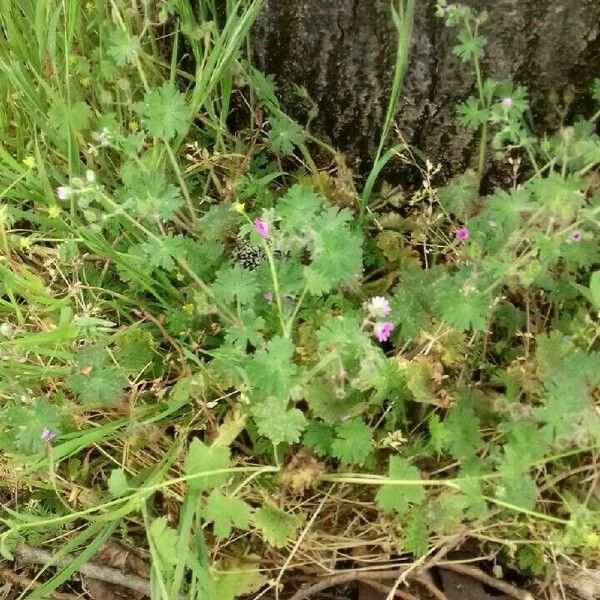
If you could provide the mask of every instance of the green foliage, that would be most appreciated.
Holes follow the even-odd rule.
[[[362,465],[372,450],[372,429],[365,424],[361,419],[351,419],[339,425],[335,429],[335,437],[331,444],[331,454],[342,462],[342,464],[355,464]]]
[[[285,155],[292,155],[295,148],[303,142],[302,129],[293,121],[286,117],[281,118],[271,117],[270,122],[271,127],[267,135],[270,144],[273,150],[281,153]]]
[[[230,450],[228,447],[212,446],[208,446],[195,437],[190,444],[185,461],[185,472],[186,476],[190,477],[188,484],[191,489],[198,491],[204,491],[212,489],[224,482],[228,476],[227,470],[230,465]],[[225,472],[211,473],[213,471],[223,471]],[[204,476],[203,473],[209,473]]]
[[[307,421],[305,416],[299,409],[295,408],[287,409],[287,402],[272,396],[268,396],[265,400],[256,404],[253,409],[253,414],[258,428],[258,432],[269,439],[276,445],[283,443],[283,442],[294,443],[299,441],[302,433],[306,426]]]
[[[122,391],[128,384],[127,380],[118,367],[108,365],[109,357],[105,349],[99,346],[83,346],[76,354],[72,373],[66,378],[66,383],[70,390],[77,394],[79,402],[86,407],[109,405],[114,405],[119,402]]]
[[[452,179],[450,183],[438,191],[438,199],[444,211],[462,220],[470,216],[476,204],[478,192],[477,188],[478,184],[475,173],[471,171],[467,171]],[[479,127],[480,123],[476,126]]]
[[[48,429],[55,435],[59,434],[62,428],[62,418],[58,407],[44,399],[38,399],[29,404],[10,406],[5,409],[6,419],[11,432],[11,437],[16,447],[21,451],[28,454],[34,454],[41,451],[44,446],[42,435],[44,429]]]
[[[292,515],[281,510],[270,504],[265,504],[254,512],[252,521],[259,530],[266,541],[275,548],[281,548],[285,546],[287,542],[295,536],[304,519],[299,515]]]
[[[127,492],[129,488],[129,484],[127,478],[123,469],[114,469],[112,470],[107,482],[109,492],[114,498],[118,498],[122,496]]]
[[[423,510],[419,508],[413,508],[410,512],[410,516],[403,533],[402,543],[404,548],[418,558],[426,555],[428,548],[428,542],[429,534],[425,515]]]
[[[332,445],[335,438],[335,432],[333,428],[319,421],[311,421],[307,427],[303,437],[303,444],[313,449],[318,456],[322,457],[331,455],[332,451]]]
[[[152,521],[149,531],[149,535],[156,552],[159,560],[163,568],[169,568],[175,566],[179,560],[178,553],[178,536],[176,531],[168,526],[168,518],[163,516]]]
[[[226,304],[237,302],[241,305],[251,305],[259,290],[259,286],[256,273],[253,271],[249,271],[239,266],[236,266],[218,271],[213,287],[213,291],[218,300]]]
[[[598,506],[588,483],[600,437],[598,410],[600,310],[597,173],[600,157],[596,114],[545,133],[531,122],[527,88],[485,77],[486,14],[440,0],[437,14],[459,30],[455,58],[472,66],[474,93],[457,107],[457,124],[479,134],[478,164],[436,189],[443,171],[417,149],[399,145],[379,155],[362,190],[360,180],[331,149],[282,113],[273,77],[260,74],[243,57],[244,38],[262,2],[202,2],[192,11],[186,2],[162,2],[138,14],[122,1],[84,5],[6,1],[0,14],[1,132],[0,163],[0,441],[6,474],[17,473],[14,496],[7,495],[0,549],[6,557],[13,541],[64,540],[74,554],[89,553],[111,535],[140,546],[140,512],[145,521],[153,558],[152,593],[156,598],[270,596],[282,549],[264,562],[265,545],[290,549],[307,517],[325,556],[339,552],[339,538],[397,534],[398,551],[421,557],[443,538],[469,530],[493,554],[504,544],[506,562],[533,573],[546,573],[557,560],[592,562],[598,550]],[[420,166],[424,187],[373,187],[383,165],[396,160]],[[394,9],[391,17],[401,35],[391,108],[399,94],[402,48],[409,46],[408,20]],[[43,582],[37,597],[49,596],[70,567]],[[297,98],[312,119],[316,110],[305,90],[297,89]],[[269,233],[261,238],[253,222],[264,221]],[[561,115],[574,111],[567,91]],[[600,80],[589,92],[600,103]],[[386,138],[394,111],[390,109],[382,137]],[[173,42],[171,61],[163,52]]]
[[[229,537],[233,527],[244,530],[247,529],[252,515],[250,507],[246,503],[239,499],[232,496],[225,496],[217,489],[213,489],[202,512],[204,519],[208,522],[213,523],[213,530],[218,539],[225,539]]]
[[[108,53],[115,61],[118,66],[123,66],[129,63],[134,63],[141,50],[141,46],[139,37],[135,35],[131,36],[125,31],[119,28],[112,31],[109,36],[109,44]]]
[[[460,43],[453,49],[453,53],[463,61],[468,62],[475,58],[482,58],[484,54],[483,48],[486,46],[486,39],[481,36],[473,35],[469,29],[461,29],[457,36],[457,38]]]
[[[288,398],[298,368],[292,361],[294,350],[294,346],[290,340],[278,336],[273,338],[268,342],[267,347],[256,352],[252,359],[247,363],[246,372],[252,389],[258,397],[267,397],[271,396],[277,399],[284,399]]]
[[[139,218],[165,221],[171,219],[181,207],[183,202],[179,189],[170,183],[162,173],[144,173],[137,170],[132,173],[128,173],[125,179],[124,200],[132,206]]]
[[[389,479],[398,481],[398,483],[382,485],[376,495],[376,501],[378,506],[385,511],[393,511],[400,515],[405,514],[412,505],[420,505],[425,498],[425,493],[423,487],[419,485],[420,479],[420,475],[418,469],[412,465],[408,460],[395,456],[391,456],[389,460],[389,468],[388,475]]]
[[[184,94],[175,90],[171,84],[165,83],[159,88],[146,93],[142,102],[138,103],[135,108],[141,119],[143,125],[150,136],[161,138],[165,140],[169,140],[176,136],[185,134],[189,125],[190,113]]]

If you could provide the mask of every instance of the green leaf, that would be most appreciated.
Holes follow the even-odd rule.
[[[149,535],[163,567],[173,567],[179,562],[178,541],[178,535],[176,530],[168,526],[168,522],[167,517],[163,516],[154,520],[151,524],[149,531]]]
[[[447,438],[448,432],[437,413],[432,412],[429,415],[427,422],[430,439],[429,438],[429,443],[432,448],[439,456],[447,444]]]
[[[376,498],[377,505],[384,511],[394,511],[401,515],[405,513],[411,504],[420,505],[426,497],[423,486],[418,484],[421,480],[420,474],[417,468],[411,465],[408,460],[391,455],[389,462],[389,478],[395,480],[402,480],[410,482],[415,482],[415,484],[383,484],[377,493]]]
[[[446,431],[446,445],[452,456],[458,460],[467,460],[476,456],[477,450],[482,446],[483,442],[480,432],[479,422],[472,408],[459,401],[458,405],[452,409],[444,421],[444,427]]]
[[[77,394],[79,401],[86,406],[101,406],[117,404],[124,388],[129,384],[119,368],[112,366],[105,366],[109,356],[104,349],[98,346],[87,346],[80,349],[75,356],[75,363],[72,374],[67,377],[66,382],[70,389]]]
[[[318,456],[322,457],[331,455],[332,444],[334,439],[334,429],[322,422],[313,420],[309,424],[305,432],[302,440],[305,445],[313,449]]]
[[[402,541],[404,549],[412,553],[415,558],[423,557],[427,552],[428,548],[428,530],[424,512],[421,508],[414,508],[411,512],[408,522],[404,528]]]
[[[171,219],[181,207],[183,202],[179,189],[168,181],[165,176],[158,172],[150,173],[139,172],[139,168],[135,173],[124,176],[126,185],[123,195],[124,200],[132,199],[134,210],[138,217],[155,221],[161,220],[165,221]]]
[[[143,101],[136,104],[134,108],[141,118],[142,123],[150,136],[169,140],[178,135],[184,135],[188,130],[191,113],[186,103],[185,95],[179,92],[170,83],[165,83],[159,88],[146,93]]]
[[[458,40],[462,42],[453,49],[453,53],[464,62],[468,62],[474,58],[482,58],[484,54],[483,49],[486,44],[486,39],[481,36],[474,36],[468,29],[461,29],[457,36]]]
[[[468,519],[479,519],[485,517],[488,513],[488,506],[486,500],[484,499],[480,481],[476,479],[471,479],[465,478],[456,483],[463,495],[464,501],[465,517]],[[463,474],[460,472],[459,477]]]
[[[5,411],[6,419],[12,430],[17,448],[29,454],[34,454],[43,450],[45,443],[42,438],[43,429],[48,429],[55,435],[60,434],[61,426],[60,408],[44,399],[40,399],[28,406],[23,404],[14,406],[10,405]]]
[[[279,225],[280,230],[287,235],[292,236],[301,235],[310,230],[317,215],[323,204],[323,199],[311,189],[301,185],[297,184],[288,190],[284,197],[276,204],[275,211],[280,218]]]
[[[428,331],[431,325],[431,312],[428,305],[428,292],[430,285],[427,272],[419,268],[407,268],[401,271],[402,283],[395,288],[391,301],[391,320],[398,324],[395,332],[399,332],[402,339],[407,340],[418,337],[421,331]]]
[[[189,477],[200,473],[226,469],[230,468],[230,450],[228,447],[212,446],[206,446],[199,438],[194,438],[189,447],[187,456],[184,463],[185,473]],[[205,491],[216,487],[227,480],[228,472],[223,472],[194,478],[189,480],[188,484],[191,489],[198,491]]]
[[[70,106],[61,99],[53,103],[49,111],[48,116],[51,126],[60,131],[64,130],[79,131],[85,130],[88,126],[92,113],[90,108],[84,101],[73,102]]]
[[[344,464],[351,464],[362,465],[372,450],[372,429],[368,426],[359,418],[355,418],[347,421],[341,424],[336,427],[336,436],[331,445],[331,455],[338,459]]]
[[[486,122],[488,115],[488,111],[481,108],[479,99],[471,96],[464,102],[459,104],[457,107],[458,122],[469,130],[474,131],[478,130],[481,125]]]
[[[252,409],[252,413],[255,418],[259,433],[271,440],[273,444],[277,445],[284,442],[295,443],[299,441],[302,433],[306,427],[307,421],[302,411],[296,408],[286,409],[287,404],[287,400],[283,400],[270,396],[264,400],[256,404]]]
[[[232,303],[237,300],[242,306],[252,304],[260,289],[257,278],[256,271],[251,271],[236,265],[236,266],[224,269],[219,272],[213,285],[213,291],[218,300],[227,304]]]
[[[591,275],[590,281],[589,288],[592,300],[595,308],[600,311],[600,271],[596,271]]]
[[[262,397],[273,396],[279,399],[284,399],[288,398],[297,369],[296,365],[292,361],[294,346],[290,340],[275,335],[269,342],[266,350],[259,350],[246,367],[246,372],[251,386],[255,392],[256,397]]]
[[[460,331],[470,330],[477,331],[484,331],[486,327],[486,320],[492,311],[491,300],[487,294],[479,291],[469,277],[460,272],[453,276],[444,275],[438,279],[434,285],[434,307],[436,314],[450,325]]]
[[[212,522],[215,536],[219,539],[225,539],[229,537],[233,526],[243,530],[247,530],[251,515],[251,510],[248,504],[233,496],[224,496],[218,489],[214,489],[207,499],[207,503],[202,512],[202,515],[207,522]]]
[[[142,244],[142,250],[147,257],[148,262],[151,266],[161,268],[168,272],[174,271],[176,265],[176,261],[185,257],[185,250],[180,241],[183,236],[166,236],[159,240],[151,240]]]
[[[280,548],[284,547],[289,539],[294,537],[302,523],[303,519],[301,515],[292,515],[284,512],[269,504],[267,504],[256,510],[253,516],[252,521],[260,531],[266,542],[276,548]]]
[[[109,44],[107,52],[115,61],[118,66],[123,66],[129,63],[134,63],[141,50],[140,40],[138,36],[131,36],[121,28],[117,28],[109,34]]]
[[[473,210],[477,201],[478,195],[478,181],[476,173],[472,170],[468,170],[452,179],[447,185],[437,190],[437,196],[442,207],[446,212],[462,220],[466,220]]]
[[[266,577],[260,571],[256,563],[250,562],[246,563],[235,561],[227,565],[227,571],[222,570],[222,565],[218,565],[219,569],[215,576],[215,589],[214,598],[220,600],[233,600],[239,596],[243,596],[256,593],[266,582]]]
[[[133,326],[119,333],[113,338],[116,344],[116,347],[113,353],[116,361],[123,372],[134,377],[139,375],[155,358],[154,348],[155,342],[151,332],[146,330],[139,326]]]
[[[228,328],[225,338],[226,342],[245,352],[249,344],[255,347],[259,346],[264,342],[263,331],[265,327],[265,320],[261,317],[257,317],[253,310],[248,310],[241,312],[238,324],[231,324]]]
[[[280,152],[285,155],[292,155],[296,146],[300,145],[303,141],[302,129],[293,121],[288,118],[283,118],[271,117],[269,121],[271,128],[267,135],[269,141],[271,146],[276,152]]]
[[[538,495],[538,490],[536,484],[530,476],[526,475],[516,478],[506,478],[502,479],[497,490],[498,497],[502,500],[508,503],[527,510],[533,510],[535,506]]]
[[[118,498],[126,494],[129,489],[129,485],[127,478],[123,469],[119,468],[120,469],[114,469],[112,470],[108,480],[108,491],[114,498]]]
[[[352,216],[346,209],[340,210],[334,207],[327,207],[320,216],[312,234],[311,264],[304,269],[304,273],[309,292],[318,295],[328,292],[335,286],[359,275],[362,269],[362,236],[359,232],[351,230],[347,225]]]

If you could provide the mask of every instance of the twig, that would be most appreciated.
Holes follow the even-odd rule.
[[[395,580],[398,576],[400,569],[389,571],[366,571],[356,570],[336,575],[332,575],[308,587],[296,592],[289,600],[304,600],[326,589],[339,585],[356,581],[377,580],[390,579]]]
[[[148,596],[150,595],[150,587],[147,580],[133,574],[124,573],[115,568],[98,565],[87,561],[76,570],[87,577],[125,587]],[[20,544],[12,550],[13,554],[23,562],[31,564],[50,565],[60,567],[71,564],[75,560],[75,556],[71,555],[67,555],[56,561],[50,552],[30,546],[26,544]]]
[[[374,580],[365,579],[365,580],[361,582],[375,590],[385,594],[389,593],[389,588],[386,586]],[[395,590],[395,596],[399,598],[403,598],[405,600],[418,600],[418,598],[412,594],[408,592],[401,590]]]
[[[33,589],[40,587],[42,583],[32,580],[22,575],[16,573],[7,568],[3,568],[0,573],[2,580],[15,584],[22,588]],[[51,600],[78,600],[79,597],[73,594],[57,592],[56,591],[47,597]]]
[[[448,600],[447,596],[431,581],[424,576],[420,577],[415,577],[414,581],[424,587],[429,593],[432,596],[438,600]],[[429,573],[426,574],[430,577],[432,576]]]
[[[528,592],[520,590],[508,583],[497,579],[488,575],[479,569],[474,567],[463,564],[443,564],[440,568],[462,574],[476,580],[518,600],[535,600],[533,596]]]

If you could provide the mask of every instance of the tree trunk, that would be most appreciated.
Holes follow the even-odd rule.
[[[306,108],[294,93],[292,83],[304,86],[320,111],[310,128],[351,156],[365,160],[372,155],[387,106],[396,52],[396,34],[392,24],[389,0],[268,0],[252,34],[256,65],[266,73],[274,74],[279,85],[283,106],[302,122],[306,117]],[[600,2],[596,0],[467,0],[476,9],[486,8],[491,16],[480,32],[488,38],[483,69],[488,76],[528,86],[534,119],[541,131],[559,124],[561,116],[549,99],[550,91],[562,92],[570,85],[576,86],[578,93],[570,111],[589,113],[593,107],[586,98],[592,78],[600,76]],[[410,54],[402,95],[396,115],[396,123],[405,140],[426,152],[433,160],[442,164],[446,173],[453,173],[465,168],[471,161],[475,145],[471,134],[455,124],[455,106],[473,92],[474,78],[469,66],[459,61],[452,53],[456,31],[447,29],[435,15],[435,0],[417,0]]]

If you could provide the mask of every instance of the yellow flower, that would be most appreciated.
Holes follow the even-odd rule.
[[[130,131],[134,133],[138,131],[139,129],[139,125],[137,121],[135,120],[131,120],[128,125]]]
[[[22,237],[19,240],[19,244],[20,248],[25,249],[29,248],[31,246],[31,242],[30,238]]]
[[[237,202],[233,204],[232,209],[236,212],[240,214],[243,214],[245,211],[245,206],[243,203]]]
[[[29,168],[33,168],[35,165],[35,159],[33,156],[29,155],[25,157],[24,157],[22,161],[22,162],[25,166]]]

